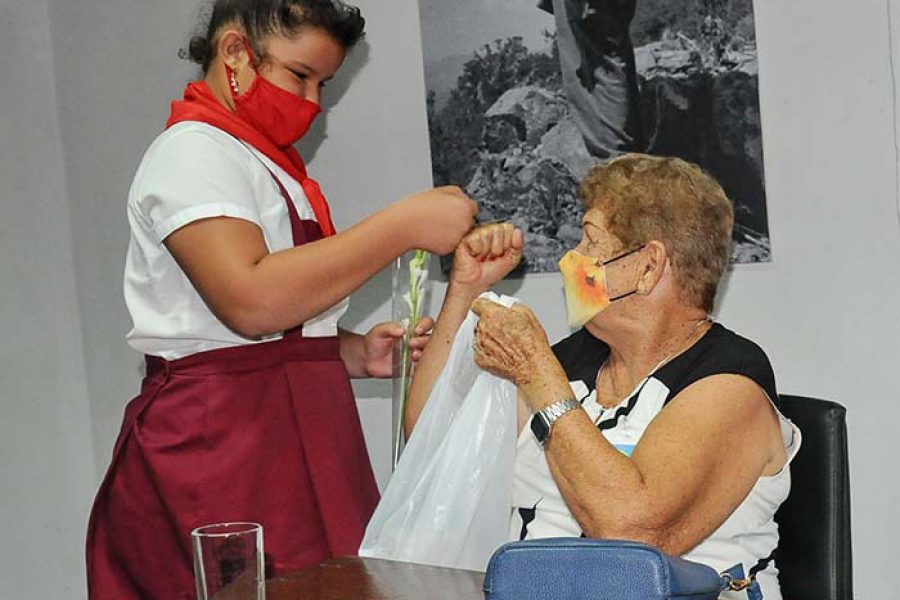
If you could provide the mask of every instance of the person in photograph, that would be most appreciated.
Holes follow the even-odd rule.
[[[635,13],[637,0],[541,0],[538,7],[554,15],[563,85],[573,116],[590,154],[598,159],[607,159],[629,151],[639,150],[641,134],[640,125],[638,82],[630,26]]]
[[[131,232],[124,277],[125,300],[133,322],[127,343],[146,356],[146,375],[139,395],[127,405],[109,469],[96,497],[88,526],[86,551],[89,597],[93,600],[187,599],[195,597],[190,531],[207,523],[253,521],[263,525],[267,572],[278,575],[356,551],[379,498],[349,378],[391,377],[393,348],[405,335],[400,323],[379,324],[363,336],[340,329],[337,323],[348,307],[347,296],[408,250],[419,248],[438,253],[451,252],[471,227],[478,208],[458,187],[441,188],[409,196],[341,232],[335,231],[327,201],[294,147],[320,112],[323,89],[363,34],[365,22],[358,9],[336,0],[215,0],[205,34],[191,40],[190,57],[202,66],[204,78],[189,84],[182,100],[173,103],[166,130],[150,145],[136,173],[126,205]],[[417,355],[427,342],[428,321],[419,324],[411,344]]]

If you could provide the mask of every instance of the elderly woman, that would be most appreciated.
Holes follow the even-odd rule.
[[[476,360],[480,366],[516,384],[520,392],[518,443],[510,531],[511,540],[571,535],[642,541],[746,580],[747,590],[724,592],[723,598],[781,599],[776,570],[770,558],[779,539],[773,515],[790,490],[789,463],[799,446],[800,433],[771,403],[777,396],[773,373],[765,353],[755,344],[714,322],[710,317],[719,281],[727,263],[733,222],[733,208],[720,186],[699,168],[681,160],[631,154],[593,168],[580,188],[586,205],[581,243],[560,262],[572,325],[584,327],[552,347],[533,313],[519,304],[510,309],[476,297],[516,265],[520,247],[508,226],[470,233],[456,253],[456,264],[434,335],[419,367],[407,416],[410,430],[446,357],[450,343],[470,304],[481,317],[477,328]]]

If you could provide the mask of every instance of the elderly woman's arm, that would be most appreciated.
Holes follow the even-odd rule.
[[[507,223],[482,226],[471,232],[461,241],[454,254],[454,263],[444,300],[429,341],[416,367],[412,381],[404,419],[404,434],[409,437],[436,380],[446,362],[458,329],[468,314],[472,301],[515,268],[521,260],[524,241],[522,232]]]
[[[571,411],[556,421],[545,447],[550,469],[564,499],[587,536],[635,540],[653,544],[673,554],[683,554],[710,535],[743,500],[761,475],[775,474],[785,460],[771,450],[780,444],[771,437],[778,432],[774,411],[761,389],[747,378],[734,375],[717,375],[702,379],[678,394],[649,426],[630,459],[618,451],[600,433],[584,411]],[[481,314],[478,364],[518,384],[533,412],[572,395],[569,383],[534,315],[524,307],[506,308],[478,299],[472,309]]]
[[[717,375],[699,381],[678,395],[648,428],[630,459],[621,454],[610,445],[584,413],[554,426],[553,439],[547,445],[548,462],[563,496],[588,536],[632,539],[654,544],[673,554],[683,554],[707,537],[721,525],[747,495],[773,458],[768,441],[774,417],[768,401],[755,383],[737,375]]]

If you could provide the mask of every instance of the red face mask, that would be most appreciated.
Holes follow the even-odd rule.
[[[281,88],[261,76],[257,73],[248,91],[240,95],[235,94],[232,88],[232,94],[235,104],[237,116],[250,124],[279,148],[285,148],[291,146],[306,134],[315,118],[321,111],[321,107],[314,102],[296,95]],[[256,68],[256,62],[248,46],[252,65]],[[234,74],[228,69],[229,78]]]

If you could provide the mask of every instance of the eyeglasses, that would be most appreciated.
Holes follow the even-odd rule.
[[[601,267],[605,268],[612,263],[642,250],[647,244],[647,242],[637,247],[623,252],[608,259],[604,260],[598,259],[594,266]],[[610,302],[620,300],[636,293],[637,289],[613,297],[609,297]]]
[[[628,256],[637,252],[638,252],[648,245],[646,243],[629,250],[623,252],[608,259],[602,260],[598,259],[594,266],[601,267],[605,267],[610,264]]]

